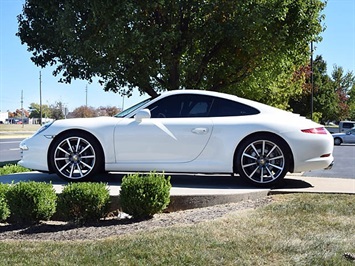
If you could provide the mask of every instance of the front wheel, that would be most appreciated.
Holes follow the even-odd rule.
[[[55,140],[50,150],[49,157],[49,163],[57,175],[67,181],[86,181],[94,175],[101,169],[103,156],[102,155],[101,147],[95,138],[83,132],[72,132],[61,136]]]
[[[235,164],[240,176],[254,185],[262,187],[271,187],[277,185],[285,176],[289,169],[289,150],[286,144],[278,138],[270,135],[265,137],[261,136],[254,136],[242,142],[237,151]]]
[[[341,145],[342,141],[340,138],[335,138],[334,141],[334,145]]]

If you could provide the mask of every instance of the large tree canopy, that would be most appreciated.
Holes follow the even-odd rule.
[[[347,119],[354,119],[355,109],[355,95],[354,91],[355,81],[355,75],[351,72],[345,72],[343,68],[335,65],[333,66],[333,70],[330,76],[327,73],[327,65],[321,56],[317,56],[314,61],[313,68],[314,79],[313,86],[313,91],[314,115],[315,115],[314,119],[322,122],[333,121],[337,121]],[[310,71],[308,71],[306,75],[306,82],[304,85],[302,93],[296,97],[292,97],[290,101],[290,105],[293,111],[302,115],[310,117],[311,108],[312,86],[310,78]]]
[[[259,87],[266,87],[276,82],[283,84],[288,82],[293,72],[309,58],[308,46],[311,40],[316,41],[322,29],[320,13],[324,7],[322,0],[203,0],[161,0],[157,1],[125,0],[116,1],[94,0],[26,0],[22,14],[18,16],[19,26],[18,35],[32,53],[32,59],[35,64],[42,67],[52,65],[56,67],[54,75],[62,75],[61,81],[69,82],[73,79],[83,79],[91,81],[97,77],[106,90],[118,91],[128,93],[136,87],[152,96],[161,90],[192,88],[226,91],[242,95],[252,91],[253,98],[258,98],[266,92]],[[244,89],[247,80],[252,85]]]

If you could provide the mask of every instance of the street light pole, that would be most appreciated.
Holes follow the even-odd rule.
[[[311,41],[311,120],[313,120],[313,105],[314,89],[314,83],[313,66],[313,41]]]
[[[42,125],[42,99],[41,84],[41,70],[39,73],[39,82],[40,98],[40,125]]]
[[[86,108],[88,104],[88,87],[87,84],[85,88],[86,96]]]
[[[21,90],[21,117],[22,129],[24,126],[24,116],[23,101],[23,90]]]

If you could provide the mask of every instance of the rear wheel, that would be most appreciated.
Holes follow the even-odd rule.
[[[96,139],[90,135],[84,132],[71,132],[61,136],[55,140],[51,148],[49,156],[49,161],[53,170],[54,170],[56,174],[65,180],[70,181],[85,181],[95,175],[98,171],[102,169],[102,160],[103,156],[101,147]]]
[[[256,135],[244,140],[238,148],[235,164],[240,176],[254,185],[264,187],[272,187],[279,183],[285,176],[289,169],[290,162],[289,157],[290,152],[288,146],[280,139],[272,135],[265,136],[261,135]]]

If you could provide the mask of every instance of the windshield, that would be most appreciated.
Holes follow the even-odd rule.
[[[120,118],[128,116],[128,115],[141,107],[150,101],[151,101],[152,98],[148,98],[148,99],[142,101],[134,105],[115,115],[115,117]]]

